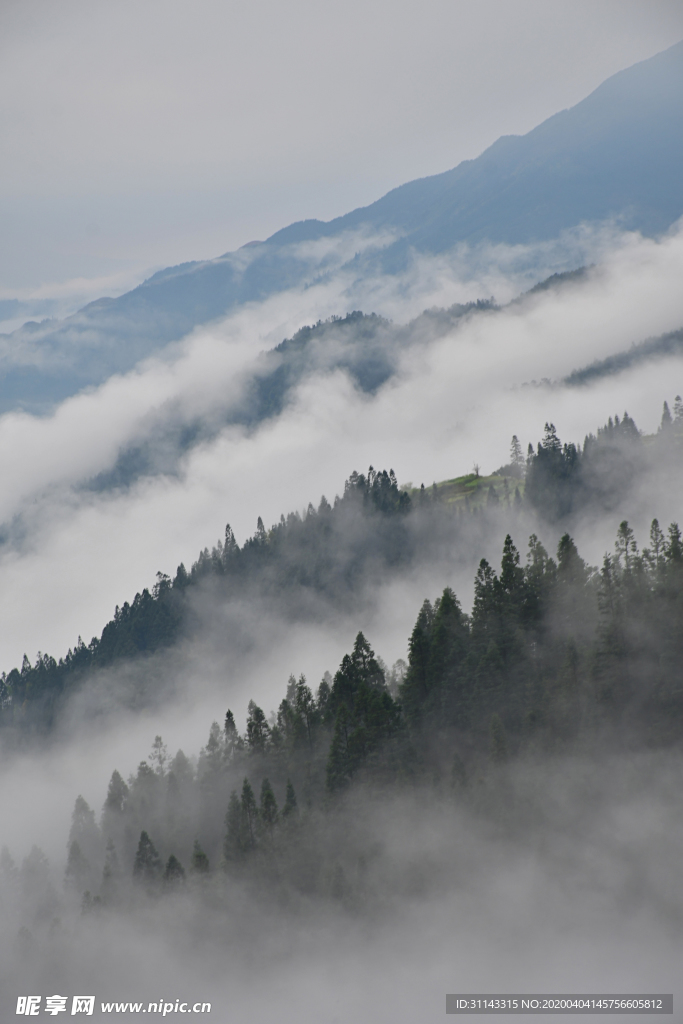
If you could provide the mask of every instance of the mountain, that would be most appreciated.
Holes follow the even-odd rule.
[[[563,383],[570,386],[589,384],[603,377],[612,376],[657,359],[663,359],[674,355],[679,356],[683,355],[683,328],[654,338],[650,338],[638,344],[634,344],[627,350],[612,355],[602,360],[597,360],[586,366],[575,370],[564,379]]]
[[[665,230],[683,214],[683,182],[679,170],[683,156],[683,42],[610,78],[580,103],[551,117],[525,136],[503,136],[475,160],[465,161],[452,170],[400,186],[376,202],[330,222],[305,221],[278,232],[268,241],[281,243],[329,236],[362,226],[400,231],[403,235],[385,254],[402,252],[410,247],[429,253],[444,252],[457,243],[487,240],[515,245],[547,240],[578,224],[617,218],[623,227],[654,235]]]
[[[490,536],[537,534],[549,528],[559,537],[565,529],[606,514],[617,523],[636,492],[658,494],[679,471],[683,454],[683,403],[677,402],[672,418],[667,405],[657,435],[642,435],[629,415],[613,417],[580,445],[560,442],[553,425],[546,423],[543,439],[525,460],[519,448],[513,462],[485,479],[474,473],[425,488],[400,489],[393,470],[353,472],[331,505],[324,496],[302,514],[291,512],[267,529],[259,517],[255,534],[239,546],[229,524],[214,549],[205,548],[188,571],[181,562],[173,579],[159,571],[156,584],[120,606],[100,634],[86,646],[82,639],[60,659],[39,652],[34,665],[25,654],[22,665],[0,674],[0,747],[22,735],[46,733],[59,723],[71,698],[88,690],[91,715],[103,714],[114,694],[121,703],[140,708],[164,699],[169,692],[167,674],[149,669],[151,656],[202,636],[205,644],[211,608],[221,608],[220,628],[235,650],[253,642],[243,621],[247,607],[257,633],[268,616],[281,616],[289,625],[304,621],[315,624],[350,611],[359,616],[375,586],[438,563],[440,570],[466,552],[475,565]],[[670,535],[679,588],[683,593],[683,552],[678,525],[672,524]],[[137,662],[143,670],[106,677],[106,672]],[[241,624],[237,631],[230,624],[236,614]]]
[[[158,348],[245,303],[318,280],[345,266],[357,275],[396,274],[409,265],[414,253],[440,254],[461,243],[493,242],[514,245],[546,241],[584,222],[616,221],[621,227],[655,235],[668,229],[683,213],[683,42],[610,78],[579,104],[555,115],[524,136],[503,136],[478,157],[441,174],[407,183],[372,204],[326,223],[311,219],[287,226],[264,241],[214,259],[165,269],[117,299],[101,298],[62,322],[29,323],[4,339],[0,348],[1,412],[19,406],[37,413],[86,386],[99,384],[114,372],[124,372]],[[300,243],[327,239],[330,244],[322,257]],[[353,233],[366,239],[353,246],[352,260],[341,241]]]

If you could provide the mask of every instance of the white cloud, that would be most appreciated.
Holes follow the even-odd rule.
[[[60,655],[79,633],[88,638],[99,631],[115,606],[152,582],[157,569],[172,573],[180,560],[191,561],[205,544],[215,542],[229,520],[241,541],[253,532],[259,514],[267,524],[325,494],[331,499],[351,469],[390,465],[402,480],[427,483],[468,472],[475,460],[489,472],[505,461],[512,432],[525,443],[539,439],[545,420],[553,420],[562,438],[582,441],[585,434],[625,408],[647,431],[656,428],[663,400],[683,391],[679,361],[657,362],[584,389],[521,388],[523,382],[543,377],[560,378],[574,368],[683,323],[683,301],[679,286],[683,260],[683,235],[674,235],[660,242],[625,236],[586,283],[531,297],[498,313],[475,317],[435,343],[416,344],[401,356],[400,373],[373,398],[358,394],[342,371],[304,380],[286,413],[250,433],[239,427],[227,428],[183,457],[178,476],[141,479],[129,491],[98,494],[73,489],[80,481],[111,465],[120,446],[146,434],[150,421],[168,414],[186,420],[195,415],[211,416],[239,393],[241,377],[259,351],[373,284],[354,285],[340,279],[243,309],[220,326],[196,332],[164,359],[148,360],[134,372],[67,401],[47,420],[12,414],[0,419],[0,464],[3,519],[20,516],[20,540],[3,550],[0,607],[6,627],[0,655],[6,668],[39,648]],[[434,279],[427,261],[407,291],[404,282],[382,282],[385,313],[418,309],[447,294],[443,265]],[[457,279],[451,282],[451,295],[464,289]]]

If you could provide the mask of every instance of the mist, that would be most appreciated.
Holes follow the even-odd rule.
[[[491,773],[477,781],[475,795],[409,793],[389,799],[358,792],[340,813],[340,821],[321,825],[319,853],[329,866],[326,892],[314,899],[289,891],[281,879],[265,889],[238,879],[226,887],[217,878],[191,880],[183,893],[135,900],[137,905],[82,915],[77,900],[61,890],[60,870],[65,830],[54,828],[45,848],[54,859],[51,893],[43,894],[43,917],[30,916],[31,904],[21,906],[5,870],[3,890],[3,989],[9,1014],[17,991],[96,992],[99,1000],[198,1000],[211,1002],[213,1017],[221,1020],[240,1012],[260,1021],[277,1010],[285,1019],[411,1020],[440,1018],[446,991],[673,991],[677,1000],[681,939],[681,762],[675,754],[561,760],[539,777],[537,764],[521,764],[503,780]],[[43,791],[33,810],[46,814],[49,795]],[[344,884],[335,888],[330,877],[342,863]]]
[[[503,276],[500,259],[487,261],[488,278],[453,279],[446,291],[446,266],[438,261],[416,261],[417,272],[407,280],[356,282],[345,277],[249,305],[215,327],[202,328],[158,357],[68,400],[46,418],[11,412],[0,419],[0,463],[5,484],[0,502],[4,529],[0,604],[6,625],[1,655],[6,666],[39,649],[58,652],[99,631],[115,606],[152,581],[157,570],[172,574],[181,560],[188,564],[230,524],[240,541],[253,533],[258,515],[268,524],[325,496],[331,501],[352,469],[392,466],[401,482],[426,485],[467,473],[477,461],[487,473],[507,462],[510,435],[517,434],[524,447],[539,440],[545,422],[553,421],[562,440],[579,442],[612,414],[626,410],[647,433],[657,428],[662,404],[683,390],[677,358],[653,361],[579,389],[561,386],[561,380],[576,368],[682,324],[683,310],[679,287],[683,242],[677,233],[658,242],[622,235],[585,280],[531,295],[500,310],[468,316],[441,334],[420,321],[399,344],[387,333],[394,373],[373,395],[358,390],[343,369],[311,369],[288,396],[282,413],[253,427],[225,421],[243,400],[245,385],[261,372],[258,356],[304,324],[349,308],[368,308],[364,299],[383,297],[374,310],[400,325],[432,305],[486,298],[495,282],[498,302],[506,302],[525,288],[520,275]],[[122,450],[160,437],[161,467],[125,486],[98,493],[86,485],[99,473],[111,471]],[[197,421],[206,427],[196,446],[175,451],[172,432]],[[676,481],[642,514],[675,519]],[[608,523],[604,532],[588,536],[593,560],[610,544],[616,524]]]
[[[454,530],[446,516],[412,520],[405,533],[421,555],[394,570],[377,563],[343,596],[250,590],[226,596],[208,579],[191,597],[194,628],[173,648],[101,670],[74,694],[51,735],[2,754],[1,841],[15,862],[4,861],[0,939],[8,1014],[21,992],[96,993],[100,1000],[211,1001],[214,1019],[251,1018],[405,1020],[441,1017],[446,991],[676,991],[682,937],[683,769],[678,748],[626,751],[594,743],[578,750],[531,750],[503,767],[485,756],[472,757],[468,785],[458,788],[448,770],[392,789],[360,784],[330,809],[295,779],[307,837],[300,868],[287,833],[266,877],[221,869],[221,844],[229,793],[242,785],[241,765],[227,768],[216,791],[203,796],[201,829],[188,795],[175,847],[161,797],[149,798],[150,834],[165,862],[173,853],[188,870],[184,889],[140,896],[131,879],[139,827],[120,840],[121,900],[83,913],[83,893],[64,886],[70,815],[80,793],[99,821],[113,769],[130,781],[157,737],[187,755],[197,787],[211,725],[231,709],[241,732],[251,699],[274,721],[290,675],[304,674],[312,689],[337,668],[362,629],[387,667],[407,657],[408,639],[422,602],[451,586],[469,612],[476,568],[482,556],[496,566],[509,528],[520,550],[534,531],[552,554],[568,524],[583,558],[597,565],[626,517],[643,545],[653,516],[664,524],[680,517],[681,481],[660,464],[638,478],[617,510],[591,509],[562,524],[507,509]],[[0,651],[6,670],[39,649],[61,656],[79,637],[97,636],[117,605],[222,537],[229,521],[241,545],[257,526],[341,493],[352,469],[393,468],[401,485],[429,485],[469,473],[476,462],[486,475],[508,462],[511,434],[535,445],[551,421],[564,441],[579,442],[624,408],[648,434],[658,429],[663,401],[683,392],[682,362],[674,356],[650,361],[578,389],[562,383],[573,370],[683,324],[681,232],[655,241],[606,229],[584,242],[580,263],[595,263],[583,277],[514,299],[543,277],[568,267],[555,250],[462,252],[449,260],[417,259],[402,278],[355,279],[348,271],[245,307],[108,381],[65,401],[48,417],[12,412],[0,418],[3,535],[0,604],[5,625]],[[392,367],[380,386],[364,391],[339,361],[354,345],[335,324],[278,413],[255,423],[239,421],[252,382],[264,374],[262,355],[303,326],[359,308],[386,318],[375,338]],[[92,486],[129,448],[151,440],[153,457],[145,473],[117,486]],[[422,311],[493,296],[498,305],[470,309],[450,322]],[[192,842],[200,834],[212,868],[206,879],[189,873]],[[349,549],[374,537],[349,516],[345,534]],[[181,447],[173,439],[187,423],[200,423],[197,443]],[[101,883],[104,847],[91,865]],[[275,781],[277,805],[284,806],[284,786]],[[30,853],[35,843],[49,864]]]

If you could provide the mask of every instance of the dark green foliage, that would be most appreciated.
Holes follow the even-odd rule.
[[[574,444],[561,444],[553,424],[546,424],[544,438],[534,453],[531,445],[527,465],[525,499],[544,519],[557,520],[585,509],[611,511],[617,508],[637,477],[644,475],[656,460],[670,464],[672,472],[679,465],[683,448],[683,417],[673,419],[665,402],[660,432],[652,438],[643,438],[630,415],[610,417],[606,425],[585,438],[583,448]]]
[[[255,848],[258,822],[258,811],[254,792],[247,778],[245,778],[243,784],[240,805],[241,816],[240,821],[240,834],[242,849],[247,853]]]
[[[260,518],[255,535],[239,547],[229,526],[213,551],[204,550],[189,572],[180,564],[174,579],[159,573],[155,587],[124,606],[88,646],[81,641],[59,662],[43,654],[0,678],[0,725],[23,734],[50,728],[74,689],[85,684],[92,672],[130,657],[141,657],[176,641],[193,627],[187,615],[192,589],[200,587],[218,602],[266,596],[287,614],[309,616],[323,596],[327,606],[351,610],[363,587],[381,574],[400,571],[429,548],[436,531],[439,543],[470,545],[481,538],[481,524],[520,522],[523,504],[547,519],[560,520],[586,509],[612,509],[652,459],[672,472],[679,471],[683,440],[683,402],[677,397],[672,414],[667,406],[659,433],[644,439],[629,416],[615,417],[579,446],[561,442],[552,423],[547,424],[542,442],[528,454],[524,493],[490,485],[489,498],[474,509],[468,500],[450,506],[433,486],[412,504],[408,493],[399,489],[393,470],[350,475],[342,497],[288,516],[267,530]],[[272,724],[255,702],[250,705],[246,736],[240,738],[230,711],[222,728],[215,724],[200,759],[199,774],[207,793],[220,786],[223,771],[246,752],[265,761],[258,771],[275,778],[268,761],[275,752],[289,761],[301,794],[300,772],[310,759],[323,764],[332,743],[330,789],[341,787],[365,764],[370,764],[390,736],[396,741],[404,725],[434,734],[449,728],[478,729],[498,712],[509,731],[512,723],[547,721],[547,707],[555,700],[544,678],[561,644],[563,665],[572,644],[583,672],[588,659],[604,660],[604,654],[587,653],[597,604],[596,577],[584,595],[588,571],[567,535],[561,542],[555,562],[532,537],[526,567],[508,536],[499,578],[484,559],[477,574],[472,617],[463,616],[451,592],[423,608],[410,641],[409,666],[400,688],[401,715],[396,706],[397,687],[360,672],[350,654],[334,679],[323,680],[315,696],[302,677],[289,688]],[[112,779],[103,817],[104,838],[114,835],[130,794],[120,776]],[[627,647],[619,648],[618,618],[603,626],[603,648],[628,661]],[[161,738],[151,755],[152,773],[162,779],[167,769]],[[601,601],[609,606],[612,566],[603,566]],[[513,438],[511,464],[522,474],[521,445]],[[139,777],[137,808],[150,785]],[[601,677],[604,694],[614,688],[607,671]],[[346,714],[336,723],[342,705]]]
[[[446,588],[433,607],[428,600],[424,602],[409,642],[408,667],[405,678],[399,689],[399,699],[408,722],[415,728],[423,724],[430,729],[438,726],[445,713],[455,717],[465,715],[464,698],[461,685],[462,664],[469,634],[467,621],[452,590]]]
[[[279,816],[276,799],[271,785],[268,779],[264,779],[262,783],[260,798],[260,819],[264,827],[271,830],[277,824]]]
[[[359,311],[353,311],[343,318],[335,316],[326,321],[303,327],[291,338],[283,341],[272,350],[261,357],[264,372],[254,377],[246,406],[239,416],[239,422],[257,422],[279,414],[292,393],[294,386],[315,367],[321,369],[341,367],[348,371],[358,388],[371,394],[394,373],[396,359],[384,338],[389,322],[376,314],[365,315]]]
[[[256,705],[254,701],[250,701],[248,707],[247,734],[247,743],[250,749],[254,752],[262,752],[265,748],[270,732],[264,712]]]
[[[159,880],[162,870],[162,864],[159,854],[147,833],[144,829],[141,833],[133,867],[133,875],[134,879],[148,886],[152,885]]]
[[[334,717],[334,729],[327,766],[327,788],[331,791],[342,789],[356,773],[370,762],[382,762],[383,746],[400,732],[401,726],[400,709],[388,692],[383,673],[368,642],[360,632],[356,638],[352,654],[345,656],[335,677],[327,707],[328,722]]]
[[[284,595],[299,587],[344,603],[366,571],[369,558],[387,565],[398,565],[410,558],[411,548],[406,520],[411,507],[410,495],[399,489],[393,470],[377,472],[371,466],[367,475],[355,473],[346,481],[342,498],[337,498],[332,508],[323,496],[317,512],[311,505],[303,518],[294,512],[267,531],[260,516],[255,534],[240,549],[228,525],[224,537],[211,552],[206,547],[189,571],[181,563],[173,580],[160,572],[152,592],[146,589],[131,602],[116,608],[114,617],[104,628],[102,635],[86,645],[80,637],[74,649],[59,661],[40,653],[34,665],[25,655],[21,667],[0,678],[0,724],[42,729],[50,728],[64,701],[91,673],[125,659],[143,657],[177,642],[187,625],[187,590],[209,582],[225,597],[244,596],[245,590],[261,588]],[[346,535],[349,530],[358,532],[364,543],[350,547]],[[255,720],[254,742],[260,743],[264,727]],[[13,715],[21,707],[21,715]]]
[[[185,881],[185,872],[181,864],[175,856],[171,853],[166,865],[163,876],[163,880],[166,887],[171,888],[176,888]]]
[[[568,532],[560,536],[556,558],[551,558],[535,534],[530,537],[524,563],[510,535],[504,538],[499,573],[484,559],[477,570],[472,616],[465,616],[449,587],[434,603],[424,601],[409,641],[408,664],[395,701],[389,692],[383,669],[364,633],[359,633],[332,680],[326,676],[314,696],[303,675],[289,678],[275,724],[269,725],[257,704],[249,702],[246,734],[240,737],[231,714],[223,730],[214,722],[196,774],[178,752],[164,777],[143,761],[129,786],[114,772],[105,806],[106,816],[125,845],[137,822],[150,823],[165,849],[189,849],[189,829],[201,821],[191,860],[192,877],[208,873],[209,857],[221,856],[227,874],[258,886],[287,884],[348,902],[361,869],[341,862],[329,846],[326,861],[313,851],[322,849],[338,815],[351,814],[360,786],[387,796],[403,787],[436,787],[451,800],[476,805],[492,779],[506,786],[518,756],[593,750],[678,745],[683,739],[683,539],[676,523],[665,532],[654,519],[647,548],[641,551],[627,521],[619,525],[613,554],[606,555],[600,571],[585,564]],[[141,832],[133,876],[158,896],[181,884],[185,873],[173,854],[164,869],[147,831]],[[95,894],[94,875],[77,839],[71,839],[67,883]],[[108,843],[100,898],[102,907],[115,903],[122,885],[112,842]],[[82,836],[93,835],[92,811],[78,798],[72,827]],[[170,779],[183,786],[185,805],[171,798]],[[36,854],[34,870],[47,870]],[[293,780],[303,798],[300,813]],[[259,780],[258,801],[251,780]]]
[[[683,330],[677,330],[633,345],[627,350],[594,362],[587,366],[573,372],[564,379],[563,383],[572,386],[579,386],[591,383],[600,378],[617,374],[640,364],[663,358],[683,352]]]

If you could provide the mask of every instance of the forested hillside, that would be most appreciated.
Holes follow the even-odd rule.
[[[509,534],[505,539],[499,572],[483,559],[476,575],[474,607],[468,617],[450,588],[421,607],[408,646],[408,661],[387,672],[361,631],[333,677],[327,673],[314,692],[303,675],[290,678],[276,713],[268,717],[254,701],[248,702],[246,732],[239,734],[231,708],[210,727],[207,743],[196,759],[179,751],[171,758],[161,736],[155,738],[150,755],[127,781],[113,771],[99,826],[82,796],[77,799],[69,835],[65,885],[87,911],[128,904],[131,899],[179,892],[190,875],[197,883],[212,876],[217,886],[239,879],[256,885],[255,896],[292,894],[365,902],[369,881],[358,874],[358,865],[375,856],[353,815],[362,794],[389,801],[394,793],[433,791],[436,797],[476,806],[505,797],[504,777],[514,761],[581,750],[584,756],[617,749],[668,746],[683,739],[683,547],[676,523],[664,530],[653,520],[647,547],[640,550],[626,521],[619,528],[614,549],[598,570],[585,564],[568,533],[561,537],[554,559],[532,535],[523,559]],[[4,851],[5,874],[15,871],[10,855]],[[31,854],[40,875],[40,853]]]
[[[480,300],[443,309],[428,310],[405,325],[395,325],[375,313],[367,314],[357,310],[343,317],[337,316],[301,328],[290,338],[286,338],[271,350],[261,353],[244,380],[239,397],[207,417],[183,420],[173,416],[156,424],[147,434],[121,450],[112,468],[100,473],[85,484],[88,489],[99,491],[129,485],[141,476],[175,471],[179,458],[193,446],[214,436],[228,424],[240,424],[251,430],[264,421],[278,416],[292,400],[298,386],[307,376],[339,370],[346,372],[359,391],[372,396],[396,372],[401,354],[410,344],[444,334],[468,316],[499,308],[491,301]]]
[[[619,504],[634,486],[641,486],[654,466],[665,476],[681,465],[683,449],[683,403],[677,397],[672,416],[666,403],[659,433],[644,437],[628,415],[612,419],[581,445],[561,442],[552,424],[546,424],[544,437],[524,458],[517,438],[513,438],[510,463],[484,481],[477,474],[410,492],[400,489],[393,470],[351,475],[332,504],[323,496],[316,510],[311,504],[303,515],[292,511],[267,530],[260,518],[254,535],[239,546],[229,525],[213,550],[204,549],[189,570],[181,563],[173,577],[158,572],[156,584],[116,609],[113,619],[87,645],[82,639],[62,658],[40,653],[33,663],[25,654],[23,665],[1,675],[2,734],[5,740],[51,729],[71,696],[87,685],[94,672],[129,660],[149,657],[197,632],[199,624],[192,597],[201,592],[213,603],[256,595],[268,597],[289,618],[314,621],[322,608],[350,609],[371,580],[398,574],[447,547],[481,548],[483,536],[518,532],[522,524],[550,523],[558,535],[579,515],[601,513],[618,514]],[[505,597],[524,628],[531,627],[537,606],[562,562],[551,562],[535,541],[524,587]],[[674,526],[668,540],[654,540],[657,560],[666,555],[673,566],[678,543]],[[465,686],[470,701],[472,688],[483,672],[478,667]],[[594,575],[586,570],[586,594],[592,594]],[[516,579],[522,569],[508,567],[502,576]],[[477,585],[486,588],[493,578],[488,569]],[[523,660],[515,671],[526,680],[528,665]],[[577,613],[590,605],[587,597],[576,604]],[[649,555],[643,555],[639,564],[644,573]],[[490,648],[491,664],[497,663],[496,649]],[[405,714],[410,715],[410,698],[405,696]],[[533,597],[532,577],[541,590]],[[631,559],[631,540],[624,558]]]

